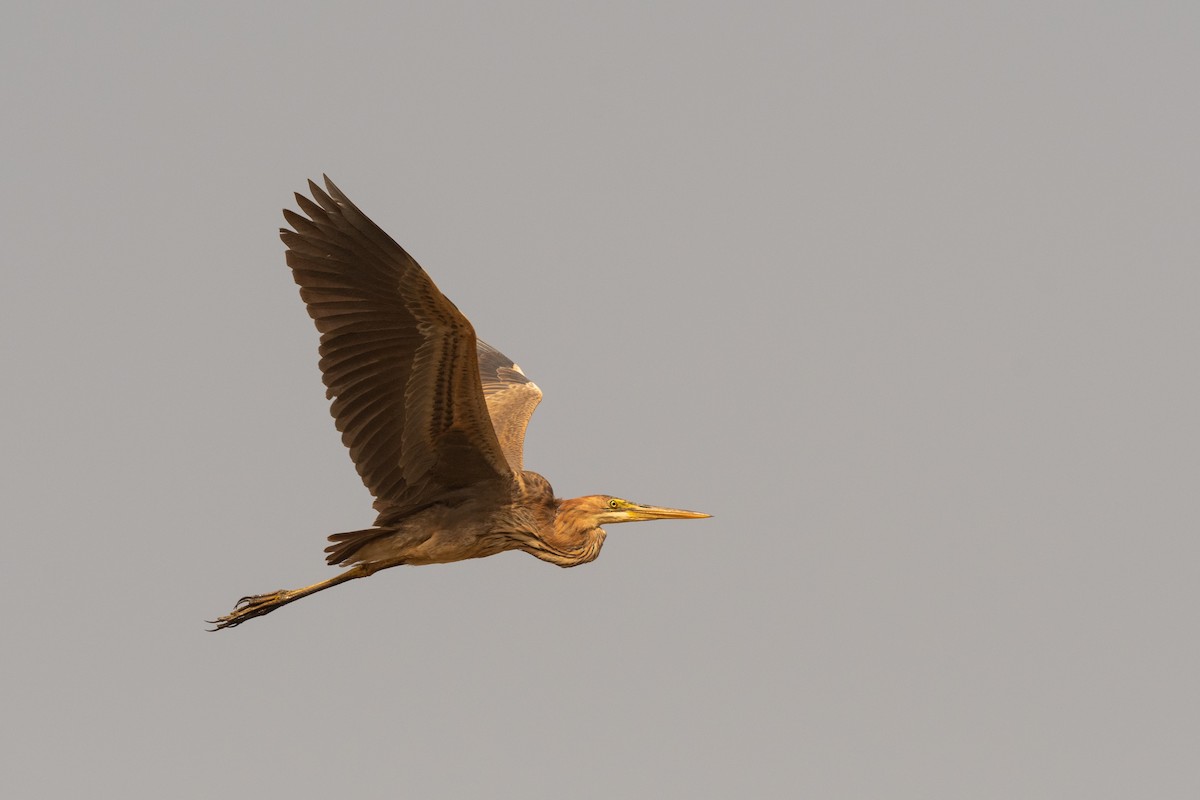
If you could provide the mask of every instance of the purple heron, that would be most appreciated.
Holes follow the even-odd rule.
[[[361,211],[326,177],[326,191],[309,181],[312,199],[295,194],[303,215],[284,210],[290,229],[280,229],[288,264],[320,336],[320,366],[336,425],[362,480],[375,498],[376,522],[372,528],[329,535],[327,563],[348,568],[329,579],[305,587],[243,597],[230,613],[215,620],[216,629],[232,627],[322,590],[396,566],[445,563],[519,550],[564,568],[596,559],[607,536],[600,525],[647,520],[705,518],[704,513],[641,504],[603,494],[558,500],[545,477],[522,468],[525,428],[543,393],[512,360],[480,340],[464,315],[444,296],[414,259]]]

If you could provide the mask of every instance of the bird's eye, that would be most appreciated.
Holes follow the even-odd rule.
[[[610,500],[608,504],[610,508],[616,509],[620,506],[620,502],[615,498]]]

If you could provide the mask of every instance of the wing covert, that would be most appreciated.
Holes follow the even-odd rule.
[[[508,463],[515,473],[523,470],[523,442],[528,422],[543,396],[540,388],[527,377],[513,361],[496,349],[481,340],[477,340],[478,361],[484,395],[495,432]]]

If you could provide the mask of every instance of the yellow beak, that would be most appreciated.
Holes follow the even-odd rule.
[[[625,518],[618,521],[641,521],[659,519],[691,519],[708,518],[712,516],[706,513],[679,509],[642,505],[631,505],[621,510]]]

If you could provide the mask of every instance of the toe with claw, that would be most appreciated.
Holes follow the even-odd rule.
[[[210,622],[216,626],[213,631],[237,626],[246,621],[266,614],[285,604],[290,600],[288,590],[279,590],[268,594],[254,595],[241,598],[230,613]]]

